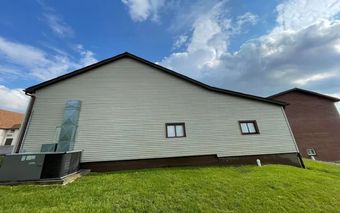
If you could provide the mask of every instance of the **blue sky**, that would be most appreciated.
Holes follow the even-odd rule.
[[[340,2],[335,0],[315,1],[299,0],[273,1],[261,0],[247,1],[231,0],[227,1],[219,0],[204,1],[160,0],[82,1],[46,0],[26,1],[2,0],[0,5],[0,107],[23,112],[28,100],[21,90],[27,87],[126,51],[130,52],[211,85],[262,96],[266,96],[293,87],[299,87],[340,97]]]

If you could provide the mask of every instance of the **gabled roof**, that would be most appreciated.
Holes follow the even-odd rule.
[[[23,119],[23,114],[21,113],[14,112],[0,109],[0,129],[17,129],[19,128],[21,123]]]
[[[333,97],[326,95],[311,91],[298,88],[293,88],[273,95],[268,97],[268,98],[275,99],[275,98],[289,93],[296,92],[304,93],[305,94],[317,96],[331,101],[336,102],[340,101],[340,99],[335,97]]]
[[[120,54],[115,56],[85,67],[77,70],[58,77],[52,79],[30,87],[25,89],[24,92],[32,94],[37,90],[45,87],[59,82],[94,69],[99,67],[116,61],[123,58],[128,58],[133,59],[139,62],[157,69],[164,72],[181,79],[201,87],[208,90],[220,93],[249,99],[279,105],[283,106],[287,105],[286,103],[257,96],[219,88],[210,86],[181,74],[167,68],[161,66],[149,61],[127,52]]]

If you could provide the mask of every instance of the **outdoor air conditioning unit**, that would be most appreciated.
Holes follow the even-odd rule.
[[[56,152],[57,148],[57,143],[53,143],[51,144],[42,144],[41,148],[41,152]]]

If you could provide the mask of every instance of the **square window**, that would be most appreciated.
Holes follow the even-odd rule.
[[[166,136],[167,138],[171,138],[186,137],[185,127],[185,123],[167,123],[166,126]]]
[[[13,138],[7,138],[5,141],[5,145],[12,145]]]
[[[251,121],[239,121],[239,123],[242,135],[243,134],[259,134],[259,132],[257,124],[255,120]]]

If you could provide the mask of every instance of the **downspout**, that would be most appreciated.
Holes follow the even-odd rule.
[[[34,94],[30,94],[26,92],[25,91],[25,95],[27,95],[31,97],[29,103],[29,104],[26,111],[24,120],[21,126],[18,138],[18,140],[17,144],[15,148],[15,153],[19,153],[23,144],[23,140],[26,133],[28,124],[31,116],[34,103],[36,98]]]

